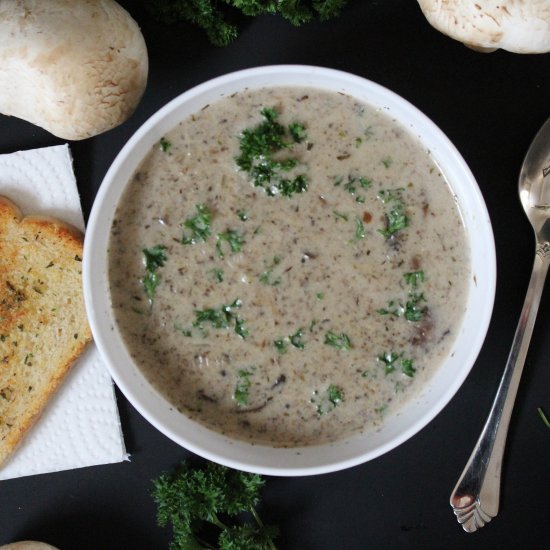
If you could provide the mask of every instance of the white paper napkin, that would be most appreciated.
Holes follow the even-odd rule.
[[[74,366],[40,419],[27,435],[21,445],[0,470],[0,480],[31,475],[118,462],[127,459],[112,381],[96,347],[92,343]],[[53,216],[84,230],[84,222],[68,145],[64,145],[0,155],[0,193],[16,203],[24,214],[37,214]]]

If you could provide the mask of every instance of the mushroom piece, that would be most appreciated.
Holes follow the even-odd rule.
[[[438,30],[476,50],[490,52],[500,48],[514,53],[543,53],[550,52],[550,0],[418,0],[419,5],[430,24]]]

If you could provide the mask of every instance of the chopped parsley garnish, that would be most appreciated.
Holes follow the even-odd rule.
[[[224,258],[225,254],[223,248],[223,243],[228,243],[230,249],[232,253],[240,252],[244,243],[245,245],[244,235],[235,230],[228,230],[223,233],[218,234],[217,237],[216,249],[220,258]]]
[[[300,123],[297,122],[289,124],[288,128],[291,135],[293,139],[296,143],[300,143],[307,138],[307,134],[304,125]]]
[[[359,216],[355,216],[355,240],[360,240],[365,238],[365,231],[364,224],[362,220]]]
[[[334,182],[335,187],[342,185],[342,188],[346,191],[351,195],[355,197],[355,201],[358,203],[365,203],[365,197],[357,194],[358,187],[364,190],[368,189],[372,184],[372,180],[365,177],[359,177],[348,175],[347,180],[344,184],[344,177],[337,177]]]
[[[288,344],[286,343],[285,339],[278,339],[273,341],[273,343],[279,354],[283,354],[287,352],[287,348]]]
[[[403,358],[401,362],[401,367],[403,374],[407,376],[412,378],[417,370],[413,367],[413,360],[411,359],[407,359]]]
[[[398,189],[394,190],[382,190],[378,193],[378,197],[384,205],[388,204],[390,207],[386,214],[386,228],[377,230],[385,237],[388,238],[392,236],[400,230],[405,229],[409,224],[409,219],[406,214],[401,194],[402,189]]]
[[[305,342],[301,341],[304,335],[304,328],[299,328],[295,333],[287,337],[278,339],[273,341],[273,343],[279,354],[283,354],[287,352],[289,343],[294,347],[301,350],[305,349]]]
[[[296,193],[302,193],[308,190],[308,183],[307,179],[305,175],[302,174],[297,176],[293,179],[288,179],[284,178],[279,181],[275,188],[280,194],[284,196],[289,197]],[[271,188],[269,194],[274,190]]]
[[[368,189],[372,185],[372,181],[364,177],[349,177],[347,182],[342,187],[349,193],[354,195],[357,191],[357,184],[363,189]]]
[[[259,281],[263,284],[273,286],[277,286],[281,284],[282,280],[280,276],[273,278],[272,276],[274,267],[280,264],[281,258],[277,256],[274,256],[272,262],[265,271],[261,273],[259,277]]]
[[[404,277],[406,284],[410,284],[412,288],[417,288],[418,284],[424,282],[425,278],[424,271],[420,270],[421,271],[416,271],[404,273]]]
[[[330,402],[335,406],[339,404],[339,403],[343,401],[343,392],[341,388],[332,384],[331,384],[327,390],[327,395]]]
[[[295,143],[299,143],[306,137],[305,128],[302,124],[296,122],[291,124],[287,128],[278,122],[278,112],[273,108],[265,108],[260,111],[264,119],[260,124],[253,128],[244,129],[240,138],[240,155],[235,159],[239,168],[248,173],[256,187],[262,187],[268,196],[273,196],[279,194],[290,197],[296,193],[302,193],[308,190],[308,182],[305,174],[300,174],[293,178],[286,178],[282,175],[297,167],[300,161],[296,158],[291,157],[275,160],[274,154],[284,150],[292,149]]]
[[[197,215],[188,219],[184,222],[181,225],[190,231],[190,235],[183,234],[181,242],[186,245],[195,244],[200,241],[206,241],[211,234],[211,230],[212,214],[207,206],[203,204],[196,204]]]
[[[157,272],[158,268],[163,266],[167,260],[166,251],[166,247],[163,245],[156,245],[142,250],[144,256],[146,272],[145,276],[142,279],[142,283],[149,301],[151,305],[154,298],[155,291],[159,283],[160,278]]]
[[[159,144],[160,148],[162,152],[167,152],[171,149],[172,145],[172,143],[164,138],[165,137],[161,137]]]
[[[221,283],[222,282],[224,281],[224,273],[223,269],[217,268],[213,268],[215,269],[210,270],[214,277],[216,281]]]
[[[426,301],[423,293],[419,293],[409,292],[409,298],[405,304],[397,303],[393,300],[388,302],[387,308],[382,308],[377,310],[377,313],[384,315],[390,314],[399,317],[404,316],[407,321],[414,322],[418,322],[422,320],[427,311],[427,307],[420,304]]]
[[[249,333],[245,326],[245,321],[236,315],[235,310],[240,309],[242,305],[241,299],[237,299],[228,305],[223,305],[218,308],[212,308],[195,311],[196,319],[192,325],[200,330],[204,330],[203,323],[208,323],[217,329],[228,328],[233,324],[235,332],[244,339]]]
[[[235,325],[234,329],[235,331],[241,338],[246,339],[246,338],[249,334],[249,330],[247,328],[243,319],[239,317],[235,317]]]
[[[343,219],[341,220],[347,221],[349,220],[349,216],[347,214],[340,212],[336,210],[333,210],[333,212],[334,216],[338,219]]]
[[[382,315],[386,315],[390,314],[398,317],[402,315],[404,311],[404,307],[400,304],[396,304],[395,300],[390,300],[387,305],[387,308],[381,308],[377,310],[377,314],[378,313]]]
[[[348,335],[344,333],[337,334],[332,331],[326,331],[324,343],[337,349],[342,350],[349,351],[353,346],[350,339]]]
[[[382,164],[387,168],[388,168],[392,165],[393,161],[392,157],[388,156],[382,159]]]
[[[290,343],[295,347],[302,350],[305,348],[305,343],[301,340],[303,336],[304,332],[303,333],[303,328],[299,328],[293,335],[289,336]]]
[[[418,322],[422,320],[429,309],[423,303],[427,301],[423,293],[410,290],[408,294],[408,298],[404,305],[393,300],[389,301],[386,308],[377,309],[377,312],[382,315],[386,315],[390,314],[399,317],[404,316],[407,321],[414,322]],[[404,273],[405,284],[409,284],[414,290],[418,287],[420,283],[424,282],[425,276],[423,271],[415,271],[413,272]]]
[[[238,216],[241,221],[247,221],[250,219],[249,216],[246,211],[242,210],[239,210],[237,213]]]
[[[407,320],[413,322],[417,322],[422,320],[427,310],[427,307],[420,305],[422,302],[426,302],[426,298],[425,298],[423,293],[409,292],[409,298],[405,304],[404,315]]]
[[[192,331],[189,329],[185,328],[178,323],[176,321],[174,324],[174,329],[182,334],[186,337],[192,337]]]
[[[318,391],[315,391],[311,400],[312,403],[316,404],[316,411],[319,416],[326,414],[333,410],[337,406],[344,401],[344,394],[342,388],[334,384],[330,384],[324,393],[320,395]]]
[[[247,369],[240,369],[237,374],[238,374],[238,380],[234,391],[233,398],[238,406],[247,406],[249,399],[249,393],[251,382],[250,377],[254,375],[256,368],[252,366]]]
[[[413,365],[413,360],[409,358],[405,358],[403,353],[397,353],[392,351],[390,352],[386,352],[378,356],[378,360],[385,365],[385,374],[387,375],[395,371],[398,366],[400,366],[403,374],[409,377],[413,377],[416,371]]]

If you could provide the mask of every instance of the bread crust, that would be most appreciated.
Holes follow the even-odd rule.
[[[75,228],[54,218],[38,216],[23,216],[17,205],[5,197],[0,196],[0,465],[16,448],[30,428],[36,421],[74,363],[92,338],[85,311],[82,286],[82,266],[83,234]]]

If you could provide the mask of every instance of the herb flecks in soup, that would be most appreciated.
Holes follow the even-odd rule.
[[[116,320],[131,355],[153,385],[184,414],[213,429],[241,439],[279,446],[309,445],[330,441],[375,428],[421,391],[426,382],[450,352],[463,315],[470,272],[469,252],[458,208],[447,183],[430,156],[407,130],[393,122],[386,114],[345,95],[301,88],[275,88],[245,91],[213,103],[181,122],[150,151],[129,183],[118,208],[110,242],[110,286]]]

